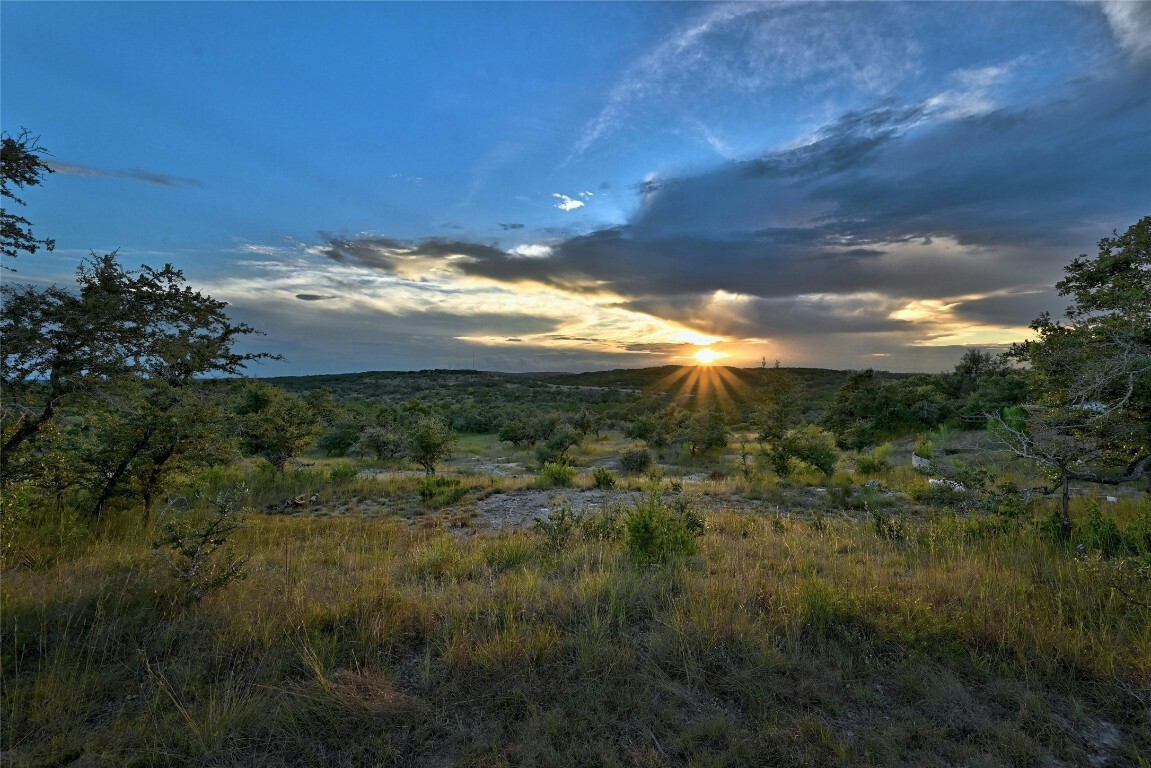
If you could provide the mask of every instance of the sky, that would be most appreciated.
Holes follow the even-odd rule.
[[[1069,261],[1151,212],[1151,2],[692,3],[638,2],[65,3],[4,1],[0,6],[0,120],[5,131],[38,134],[56,172],[22,196],[37,236],[56,238],[56,252],[22,256],[2,280],[69,284],[84,257],[117,249],[126,266],[176,264],[194,287],[228,303],[230,316],[264,331],[241,349],[284,355],[251,370],[257,376],[446,368],[516,371],[574,371],[699,362],[932,372],[951,369],[968,347],[996,351],[1031,335],[1027,325],[1044,310],[1059,315],[1069,302],[1053,288]]]

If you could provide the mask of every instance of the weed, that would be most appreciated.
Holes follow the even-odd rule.
[[[583,520],[582,516],[574,510],[570,502],[563,500],[554,502],[547,518],[536,517],[534,521],[537,529],[544,533],[548,550],[557,554],[563,552],[573,535],[580,527]]]
[[[338,464],[332,466],[329,471],[329,478],[332,483],[336,485],[341,485],[349,483],[356,479],[359,475],[359,468],[354,464],[345,462]]]
[[[616,477],[611,471],[604,467],[596,467],[593,472],[593,480],[595,488],[602,490],[608,490],[614,488],[616,484]]]
[[[903,541],[906,537],[906,532],[904,524],[901,518],[897,515],[888,516],[879,510],[871,510],[873,527],[876,534],[881,539],[894,542]]]

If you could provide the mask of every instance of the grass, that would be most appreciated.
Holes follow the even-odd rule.
[[[764,515],[720,511],[698,496],[707,526],[693,553],[648,566],[629,555],[622,536],[567,535],[557,544],[535,529],[465,539],[393,518],[256,516],[234,539],[237,552],[249,556],[247,576],[189,606],[181,600],[144,534],[116,528],[33,565],[6,555],[2,585],[3,717],[0,744],[7,765],[166,765],[1046,765],[1144,765],[1151,748],[1151,610],[1124,597],[1114,562],[1049,539],[1033,521],[956,515],[939,508],[906,518],[902,539],[879,537],[871,520],[829,513],[813,526],[805,513],[786,507]],[[1106,511],[1126,531],[1143,519],[1140,501],[1125,500]],[[1050,511],[1039,504],[1030,511],[1038,522]],[[1077,522],[1090,512],[1077,501]]]

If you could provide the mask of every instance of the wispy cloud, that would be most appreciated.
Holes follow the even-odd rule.
[[[900,37],[898,13],[841,4],[735,2],[714,5],[631,64],[606,98],[606,105],[585,126],[564,163],[573,163],[604,137],[627,126],[639,116],[671,111],[680,123],[701,132],[702,138],[724,155],[726,148],[700,117],[716,97],[771,99],[773,89],[785,84],[801,85],[814,93],[845,85],[865,93],[886,93],[916,67],[918,51],[916,44]],[[883,19],[866,19],[866,14],[884,13]]]
[[[1151,3],[1133,0],[1108,0],[1099,4],[1119,44],[1132,58],[1145,61],[1151,58]]]
[[[47,159],[46,164],[54,171],[66,175],[115,178],[146,183],[166,187],[190,186],[197,187],[204,187],[203,182],[195,179],[185,178],[141,170],[121,170],[105,169]]]

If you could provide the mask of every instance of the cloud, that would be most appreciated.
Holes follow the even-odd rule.
[[[311,302],[316,301],[322,301],[337,298],[335,295],[326,295],[302,293],[295,295],[295,298],[303,301],[307,301]]]
[[[560,193],[553,193],[552,197],[560,201],[554,204],[554,207],[566,211],[571,211],[583,207],[586,203],[582,200],[573,198]]]
[[[1128,0],[1111,0],[1099,4],[1119,45],[1134,59],[1146,61],[1151,58],[1151,3]]]
[[[46,163],[53,171],[67,175],[114,178],[143,182],[159,186],[168,187],[186,186],[203,187],[203,182],[195,179],[184,178],[140,170],[118,170],[104,169],[47,159]]]
[[[733,151],[711,131],[708,124],[709,108],[722,100],[770,101],[783,85],[796,85],[817,96],[843,84],[858,92],[877,94],[887,92],[916,68],[920,49],[906,38],[899,9],[866,4],[724,3],[710,6],[627,67],[620,81],[608,93],[604,107],[587,123],[565,162],[574,162],[604,137],[642,121],[665,128],[669,125],[685,125],[726,157]]]
[[[514,230],[523,229],[525,225],[521,223],[500,223],[499,225],[503,231],[507,231]]]

